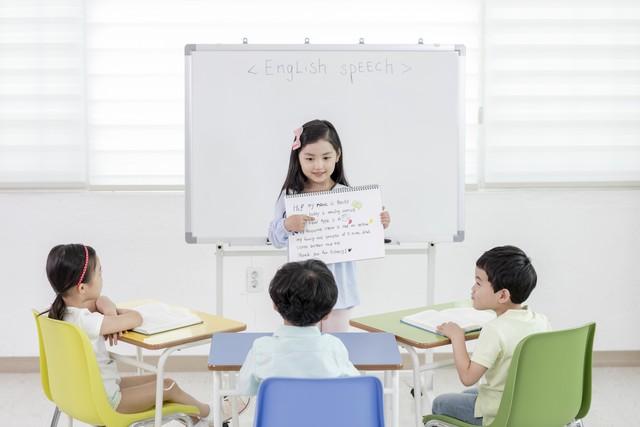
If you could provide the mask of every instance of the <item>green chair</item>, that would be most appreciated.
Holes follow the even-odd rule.
[[[591,323],[579,328],[534,334],[523,339],[516,347],[508,373],[503,395],[496,418],[489,426],[493,427],[560,427],[573,424],[583,425],[581,420],[588,412],[591,400],[592,351],[595,328],[595,323]],[[427,426],[445,426],[472,427],[471,424],[446,416],[438,415],[429,415],[422,418]]]
[[[40,338],[41,374],[43,389],[48,398],[63,412],[73,418],[88,424],[99,426],[122,427],[147,424],[152,421],[155,413],[153,409],[137,413],[120,413],[112,408],[108,400],[93,348],[85,333],[75,325],[67,322],[50,319],[45,315],[36,316]],[[187,425],[193,425],[189,415],[199,415],[198,409],[193,406],[169,403],[162,406],[163,420],[180,420]]]

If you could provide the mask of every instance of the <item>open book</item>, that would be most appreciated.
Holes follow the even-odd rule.
[[[133,331],[148,335],[155,334],[204,322],[201,318],[187,309],[156,302],[144,304],[136,307],[130,307],[134,310],[138,311],[141,315],[143,319],[143,323],[138,327],[133,329]]]
[[[401,322],[420,328],[433,333],[440,334],[436,328],[441,324],[447,322],[455,322],[466,332],[480,330],[484,324],[491,320],[496,318],[495,312],[488,310],[479,310],[469,307],[460,307],[441,310],[427,310],[403,317]]]

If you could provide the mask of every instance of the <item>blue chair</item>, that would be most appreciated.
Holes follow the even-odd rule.
[[[383,388],[379,379],[371,376],[360,376],[322,379],[282,378],[278,377],[268,378],[261,383],[258,391],[254,427],[260,427],[380,427],[384,427],[383,400]]]

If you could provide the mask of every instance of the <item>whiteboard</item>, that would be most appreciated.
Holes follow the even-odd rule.
[[[394,45],[244,45],[185,45],[186,96],[185,149],[186,241],[190,243],[226,243],[232,245],[264,244],[276,201],[286,175],[294,129],[313,119],[326,119],[333,123],[342,141],[344,170],[350,185],[380,184],[384,205],[393,219],[385,235],[401,243],[461,241],[464,237],[464,46]]]

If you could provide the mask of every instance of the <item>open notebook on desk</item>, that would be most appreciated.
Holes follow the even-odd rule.
[[[447,322],[455,322],[466,332],[480,330],[484,324],[491,320],[496,318],[496,314],[491,310],[479,310],[469,307],[460,307],[441,310],[427,310],[403,317],[400,322],[408,324],[433,333],[441,335],[436,328],[441,324]]]
[[[155,334],[204,322],[201,318],[189,310],[185,308],[171,306],[163,303],[153,302],[155,303],[148,303],[130,308],[137,311],[141,314],[143,321],[142,325],[133,329],[133,331],[148,335]]]

